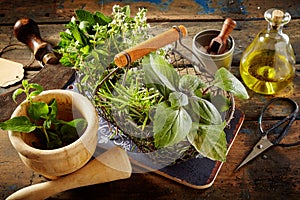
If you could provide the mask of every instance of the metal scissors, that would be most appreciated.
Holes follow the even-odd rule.
[[[248,155],[235,170],[236,171],[246,164],[247,163],[271,147],[276,145],[279,146],[285,146],[283,147],[299,145],[300,141],[299,141],[292,143],[280,143],[283,138],[288,134],[288,131],[292,124],[295,120],[297,118],[298,110],[299,112],[299,107],[297,103],[293,100],[288,98],[278,97],[280,98],[275,98],[268,102],[263,108],[260,115],[258,120],[259,128],[259,132],[260,132],[262,136],[261,138],[253,148],[252,150]],[[283,101],[288,103],[292,108],[292,112],[279,121],[272,125],[272,127],[266,130],[263,130],[263,127],[262,122],[266,111],[270,106],[272,104],[277,101]],[[273,134],[278,136],[271,138],[270,133],[275,133]],[[279,128],[281,125],[285,124],[283,129],[282,127],[281,131]],[[279,132],[277,131],[280,130],[280,133],[278,134],[273,132]]]

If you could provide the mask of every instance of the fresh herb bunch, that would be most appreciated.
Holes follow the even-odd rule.
[[[49,149],[53,149],[62,147],[69,144],[78,139],[78,132],[82,132],[86,128],[87,124],[86,119],[78,118],[68,122],[63,120],[57,119],[58,108],[56,100],[52,99],[48,104],[44,102],[40,101],[33,101],[33,97],[34,97],[41,93],[43,89],[39,84],[33,83],[29,84],[27,80],[23,80],[22,83],[23,88],[15,90],[12,97],[14,101],[16,101],[16,97],[23,93],[26,95],[26,99],[29,103],[27,110],[28,116],[18,116],[10,119],[4,122],[0,122],[0,128],[4,130],[9,130],[11,131],[28,133],[33,132],[37,134],[41,137],[41,141],[46,141],[46,145],[36,144],[35,148]]]
[[[83,70],[82,67],[86,57],[94,50],[106,59],[107,53],[111,51],[110,47],[112,43],[116,49],[112,51],[113,55],[114,55],[128,47],[128,44],[132,44],[135,40],[143,35],[142,37],[147,37],[146,31],[149,27],[146,16],[146,9],[140,9],[138,13],[133,17],[130,16],[130,6],[121,7],[118,5],[114,5],[111,16],[106,16],[100,12],[96,11],[95,13],[80,9],[75,11],[76,17],[72,17],[71,21],[66,26],[66,31],[60,33],[61,40],[58,45],[59,47],[58,52],[62,55],[60,62],[66,66],[70,66],[75,68]],[[109,62],[106,62],[106,67],[111,63],[111,59]],[[104,46],[105,50],[101,50]],[[110,40],[109,44],[106,42]]]
[[[209,85],[201,80],[198,76],[189,74],[179,75],[175,68],[162,56],[156,53],[152,53],[142,59],[142,68],[132,68],[128,70],[125,81],[121,77],[122,85],[118,82],[107,82],[110,86],[104,85],[104,87],[98,91],[98,97],[103,100],[96,103],[112,116],[117,125],[122,121],[130,121],[140,126],[141,135],[146,126],[150,125],[153,133],[151,141],[156,149],[164,148],[172,146],[186,140],[202,155],[211,159],[216,160],[225,161],[226,158],[227,146],[226,136],[224,130],[227,122],[222,119],[221,114],[230,107],[228,97],[220,95],[209,95],[210,88],[215,87],[231,93],[240,98],[247,99],[248,95],[244,87],[229,71],[224,68],[219,69],[215,74],[213,82]],[[128,135],[139,131],[133,129],[124,122],[122,129]],[[145,93],[145,91],[152,91],[152,93]],[[136,77],[136,74],[140,74],[140,77]],[[147,103],[147,107],[142,106]],[[142,118],[142,122],[138,121]]]
[[[96,107],[101,108],[106,119],[116,124],[126,134],[140,137],[139,144],[151,146],[152,150],[174,146],[182,141],[190,143],[200,154],[211,159],[224,161],[226,157],[227,145],[224,129],[227,123],[222,120],[221,113],[229,109],[230,102],[227,96],[219,95],[211,95],[209,91],[214,86],[230,92],[241,98],[249,98],[244,86],[226,69],[217,70],[212,84],[203,83],[199,77],[192,75],[186,75],[180,76],[174,68],[164,57],[166,51],[158,52],[145,57],[125,68],[120,69],[106,80],[102,82],[105,77],[116,68],[113,61],[116,54],[149,38],[148,30],[149,26],[146,21],[146,9],[141,9],[134,18],[130,18],[130,10],[129,6],[122,7],[114,6],[112,16],[105,16],[97,11],[93,14],[83,10],[77,10],[76,15],[78,23],[74,17],[67,26],[67,30],[61,33],[61,39],[59,52],[63,55],[61,62],[65,65],[72,66],[78,69],[77,74],[79,78],[78,90],[92,98]]]

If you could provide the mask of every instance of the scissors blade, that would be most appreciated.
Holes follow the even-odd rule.
[[[267,135],[264,135],[259,141],[253,148],[252,150],[248,155],[236,169],[235,171],[237,171],[243,166],[259,155],[263,152],[269,148],[274,145],[274,144],[267,139]]]

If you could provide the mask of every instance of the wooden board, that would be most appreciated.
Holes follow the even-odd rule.
[[[107,15],[111,14],[113,5],[118,4],[122,6],[127,5],[131,5],[132,14],[135,14],[139,8],[147,8],[149,15],[149,20],[153,21],[196,20],[221,20],[227,17],[244,20],[245,19],[262,19],[265,10],[275,7],[289,11],[294,19],[299,17],[299,7],[297,7],[297,0],[290,0],[286,1],[278,0],[267,0],[263,1],[259,0],[199,0],[192,1],[172,0],[116,0],[112,1],[108,0],[96,1],[68,0],[64,1],[46,0],[32,1],[21,0],[17,1],[0,1],[0,24],[13,24],[21,17],[30,17],[40,23],[41,22],[45,23],[54,21],[59,22],[64,22],[69,21],[74,14],[74,10],[79,9],[84,9],[92,11],[100,11]]]

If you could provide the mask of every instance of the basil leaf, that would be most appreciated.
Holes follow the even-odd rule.
[[[42,118],[46,119],[49,112],[49,108],[47,104],[44,102],[32,102],[29,106],[27,111],[30,118],[32,118],[34,120],[40,120]]]
[[[226,125],[225,121],[224,123],[216,125],[208,125],[195,123],[192,128],[187,137],[189,141],[195,148],[200,154],[213,160],[218,160],[223,162],[226,160],[227,146],[226,135],[224,131],[224,129]]]
[[[154,142],[156,147],[159,148],[170,146],[171,146],[183,140],[187,135],[192,125],[192,121],[188,113],[183,108],[175,110],[169,107],[167,107],[165,103],[162,103],[158,105],[154,118],[153,126],[154,136]]]
[[[230,92],[236,96],[242,99],[248,99],[249,97],[247,92],[245,88],[241,82],[232,74],[226,69],[224,68],[219,68],[215,74],[215,78],[213,84],[214,85],[226,91]]]
[[[162,95],[166,97],[168,96],[170,92],[175,91],[178,85],[179,80],[179,76],[178,74],[171,64],[168,63],[163,57],[158,55],[154,53],[149,54],[149,55],[144,57],[142,62],[143,68],[144,71],[146,75],[145,78],[146,84],[151,84],[155,85]]]
[[[222,95],[215,95],[217,96],[213,96],[211,100],[212,103],[217,109],[220,113],[225,111],[229,109],[230,105],[231,104],[229,99]]]
[[[204,99],[203,99],[193,96],[194,97],[190,98],[190,101],[197,101],[194,103],[198,102],[199,106],[198,112],[199,110],[199,115],[201,118],[201,122],[205,124],[218,124],[222,123],[222,119],[220,114],[216,107],[210,102]]]
[[[4,122],[0,122],[0,128],[3,130],[7,130],[19,132],[24,132],[26,133],[34,131],[36,129],[36,125],[33,124],[28,117],[24,116],[18,116]]]
[[[186,106],[188,103],[188,96],[185,94],[181,92],[174,92],[170,94],[169,98],[170,104],[171,102],[171,107],[179,107]]]
[[[195,90],[199,88],[205,87],[206,85],[198,76],[194,75],[187,74],[183,76],[182,76],[179,81],[179,90],[187,94],[191,94],[193,95]]]

